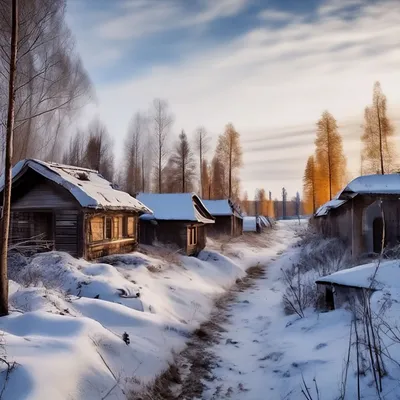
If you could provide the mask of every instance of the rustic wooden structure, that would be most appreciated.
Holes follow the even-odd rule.
[[[139,201],[143,203],[153,211],[153,215],[142,215],[140,218],[140,243],[152,245],[151,244],[158,242],[174,246],[181,252],[188,255],[196,255],[206,246],[206,226],[214,223],[214,219],[198,196],[192,193],[172,194],[162,194],[142,193],[137,196]]]
[[[349,245],[352,251],[352,256],[356,258],[364,254],[380,253],[383,247],[392,247],[399,243],[400,237],[400,174],[391,174],[389,175],[374,175],[362,176],[349,183],[335,199],[322,206],[312,218],[311,223],[319,232],[328,237],[339,237]]]
[[[239,236],[243,234],[243,217],[239,206],[228,199],[224,200],[203,200],[204,204],[211,214],[215,219],[215,224],[207,226],[207,235],[213,236],[224,235],[235,237]]]
[[[119,190],[95,171],[88,169],[34,160],[22,160],[13,169],[13,182],[11,206],[12,213],[10,233],[10,239],[12,243],[26,241],[39,236],[50,243],[50,248],[60,251],[65,251],[76,257],[83,257],[90,260],[102,256],[115,253],[128,252],[134,250],[137,243],[137,227],[139,214],[152,212],[137,200],[126,193]],[[0,185],[1,192],[4,185]]]

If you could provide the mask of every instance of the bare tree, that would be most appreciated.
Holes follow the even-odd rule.
[[[113,181],[114,167],[113,144],[110,136],[104,124],[96,117],[89,125],[88,130],[88,137],[86,146],[85,159],[86,166],[100,172],[106,180]]]
[[[201,198],[206,195],[203,192],[204,188],[204,184],[203,179],[204,179],[203,162],[205,154],[208,152],[210,139],[206,130],[203,126],[196,129],[195,138],[195,144],[198,151],[199,157],[199,170],[200,178],[199,189]]]
[[[158,193],[162,193],[162,173],[168,153],[167,146],[167,138],[173,123],[173,115],[169,112],[167,101],[159,99],[155,99],[153,102],[152,107],[150,112],[152,125],[154,136],[154,148],[157,158],[156,171],[155,176],[157,183],[157,189]]]
[[[147,127],[148,120],[144,114],[137,112],[133,117],[130,123],[127,135],[125,140],[124,155],[124,167],[125,173],[124,184],[125,190],[132,194],[137,193],[141,186],[143,174],[141,172],[143,159],[141,155],[144,145],[144,136],[147,132],[148,125]]]
[[[90,81],[75,50],[74,41],[65,21],[66,0],[20,0],[19,17],[19,32],[15,94],[15,149],[13,162],[25,157],[44,157],[56,159],[61,157],[61,149],[65,131],[70,120],[84,103],[90,93]],[[8,45],[8,33],[10,29],[9,17],[10,13],[7,1],[0,1],[0,28],[2,32],[0,39],[0,83],[5,80],[8,74],[9,52],[5,50]],[[5,102],[0,93],[0,107],[4,107]]]
[[[69,146],[67,150],[63,156],[63,163],[65,164],[77,166],[81,167],[85,166],[86,158],[85,159],[86,151],[86,137],[84,131],[78,130],[74,136],[70,138]]]
[[[17,61],[18,27],[18,12],[19,14],[18,0],[12,0],[11,11],[11,48],[9,64],[8,93],[8,104],[5,159],[4,178],[4,193],[2,215],[2,238],[0,260],[0,316],[8,315],[8,277],[7,268],[8,244],[11,209],[12,166],[13,146],[13,140],[15,113],[15,88]]]

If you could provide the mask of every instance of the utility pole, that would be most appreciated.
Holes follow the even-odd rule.
[[[13,137],[15,114],[15,86],[17,55],[18,31],[18,0],[12,0],[11,23],[11,50],[9,68],[8,103],[6,138],[5,160],[4,173],[4,193],[1,224],[2,240],[0,252],[0,316],[4,316],[8,314],[8,277],[7,266],[8,244],[11,208],[12,167],[13,145]]]

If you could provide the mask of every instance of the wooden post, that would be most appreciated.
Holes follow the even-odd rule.
[[[2,238],[0,253],[0,316],[8,315],[8,278],[7,267],[8,245],[10,223],[11,205],[12,169],[13,143],[13,136],[15,113],[15,86],[16,68],[17,54],[18,32],[18,0],[12,0],[11,29],[11,52],[9,68],[8,106],[5,155],[4,180],[4,193],[2,216],[1,224]]]

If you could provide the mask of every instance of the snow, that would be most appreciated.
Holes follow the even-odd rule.
[[[318,208],[314,216],[317,217],[319,217],[324,216],[328,214],[330,209],[335,209],[339,207],[345,203],[347,201],[345,200],[340,200],[334,199],[327,202]]]
[[[379,268],[377,262],[367,264],[339,271],[335,273],[318,279],[318,282],[323,282],[356,287],[365,288],[381,289],[386,288],[400,288],[400,260],[393,260],[391,261],[384,261],[380,263]],[[376,270],[374,282],[371,282]]]
[[[256,217],[254,216],[245,216],[243,219],[243,231],[246,232],[256,232],[257,230],[257,226]]]
[[[137,197],[137,199],[151,209],[153,212],[154,217],[146,215],[141,216],[143,220],[153,219],[160,220],[168,220],[191,221],[210,223],[214,223],[214,220],[198,196],[193,193],[170,193],[166,194],[144,193],[140,193]],[[204,209],[202,210],[198,209],[195,201],[201,205]]]
[[[95,263],[75,259],[66,253],[54,252],[38,254],[29,259],[15,254],[10,262],[10,315],[0,319],[0,330],[2,334],[3,354],[11,362],[16,362],[17,366],[8,379],[2,399],[11,400],[23,398],[36,399],[56,399],[75,398],[93,400],[103,398],[121,400],[126,399],[132,390],[141,390],[166,368],[173,359],[173,354],[183,349],[190,333],[209,317],[215,299],[235,283],[236,279],[244,276],[246,268],[265,261],[275,254],[277,250],[254,248],[239,240],[230,248],[229,257],[214,251],[222,246],[217,241],[210,241],[210,247],[200,253],[199,258],[189,257],[167,252],[162,253],[150,246],[143,246],[144,253],[135,252],[131,254],[108,256]],[[130,344],[126,345],[122,338],[125,331],[129,334]],[[6,374],[0,374],[0,391]],[[284,248],[284,243],[277,243],[278,248]]]
[[[358,177],[351,181],[342,191],[337,198],[346,198],[345,195],[348,194],[400,194],[400,174],[389,174],[383,175],[375,174],[373,175],[366,175]]]
[[[13,181],[17,179],[26,169],[30,168],[51,181],[60,185],[71,193],[82,207],[88,208],[117,210],[122,209],[151,213],[150,209],[146,207],[139,201],[125,192],[116,189],[110,182],[105,179],[96,171],[84,168],[46,162],[33,159],[28,159],[17,162],[12,171]],[[4,187],[4,175],[0,179],[0,190],[2,191]]]
[[[203,200],[203,203],[206,207],[212,216],[232,216],[233,212],[228,200]]]

